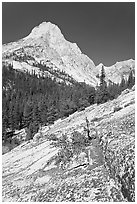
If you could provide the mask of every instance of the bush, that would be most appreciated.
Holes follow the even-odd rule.
[[[73,153],[77,155],[83,150],[85,149],[85,147],[89,145],[89,141],[88,138],[84,137],[86,136],[76,131],[75,130],[72,134],[71,138],[72,140],[72,145]]]
[[[46,138],[48,140],[53,142],[54,141],[58,141],[58,139],[55,134],[49,134],[51,135],[47,135]]]
[[[52,144],[53,146],[59,148],[59,150],[57,156],[55,158],[56,162],[56,166],[58,164],[62,164],[62,166],[61,166],[63,169],[67,167],[65,166],[70,162],[74,155],[78,156],[89,144],[89,140],[85,136],[80,133],[76,131],[74,131],[71,136],[69,141],[67,135],[68,134],[64,134],[59,138],[58,138],[54,135],[50,137],[49,135],[49,140],[52,141],[53,141]]]
[[[70,162],[72,157],[73,157],[73,152],[70,147],[70,150],[69,147],[63,150],[62,148],[61,151],[58,152],[58,154],[56,158],[56,164],[55,162],[56,165],[62,163],[62,169],[63,167],[64,169],[68,162],[69,163]]]

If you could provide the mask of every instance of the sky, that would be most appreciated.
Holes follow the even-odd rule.
[[[130,59],[135,59],[135,3],[131,2],[73,2],[2,2],[2,44],[6,43],[16,41],[28,35],[34,27],[45,21],[50,22],[57,25],[60,29],[66,40],[77,43],[82,52],[92,59],[96,66],[100,63],[102,63],[106,66],[110,66],[119,61]]]

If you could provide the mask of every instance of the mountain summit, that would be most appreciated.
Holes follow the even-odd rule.
[[[93,61],[89,57],[82,53],[76,43],[72,43],[66,40],[60,30],[57,26],[49,22],[44,22],[34,28],[33,28],[30,34],[19,41],[10,43],[3,45],[3,61],[7,63],[12,63],[14,69],[18,69],[31,72],[35,69],[35,73],[40,74],[44,73],[47,76],[54,78],[59,81],[63,80],[62,79],[62,73],[65,73],[65,77],[68,77],[79,82],[84,82],[93,86],[96,86],[100,80],[96,77],[100,70],[99,66],[96,67]],[[111,70],[113,71],[114,67],[111,66],[108,70],[109,70],[109,77],[111,81],[115,82],[119,82],[123,76],[122,77],[122,73],[119,77],[119,72],[115,71],[118,73],[118,81],[115,77],[117,74],[114,75],[114,78],[111,74]],[[126,64],[126,60],[123,67],[129,67],[128,72],[130,71],[130,64],[129,61],[127,66]],[[41,65],[46,67],[46,71],[41,69]],[[53,74],[56,71],[58,74],[58,76]],[[133,64],[135,62],[132,62],[132,67],[134,67]]]
[[[38,26],[36,26],[36,27],[32,29],[31,33],[26,37],[26,39],[29,38],[35,38],[35,39],[40,37],[44,37],[47,38],[46,34],[47,35],[49,35],[51,42],[53,39],[53,41],[58,39],[63,38],[63,36],[59,28],[57,28],[59,27],[49,22],[44,22],[42,23]]]
[[[93,61],[81,52],[81,51],[75,43],[71,43],[66,40],[65,39],[60,30],[57,26],[49,22],[43,22],[38,26],[34,28],[28,36],[16,42],[10,43],[3,46],[3,59],[9,59],[13,64],[13,68],[20,68],[25,67],[26,69],[31,70],[33,65],[39,64],[39,63],[49,67],[50,70],[56,70],[59,72],[64,72],[75,80],[79,82],[85,82],[94,86],[96,85],[97,81],[96,77],[94,75],[93,71],[95,68]],[[25,55],[25,60],[23,59]]]

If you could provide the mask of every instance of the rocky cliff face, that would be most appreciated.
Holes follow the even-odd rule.
[[[134,157],[135,153],[135,92],[134,88],[131,90],[126,90],[116,99],[100,105],[95,104],[87,108],[83,111],[74,113],[64,120],[58,120],[51,126],[41,129],[40,132],[35,135],[33,140],[24,143],[7,153],[3,155],[2,163],[3,169],[3,201],[21,202],[28,201],[46,202],[50,201],[54,202],[59,201],[91,202],[95,201],[108,202],[135,201],[135,161]],[[87,137],[86,122],[85,117],[88,117],[90,134],[93,139],[90,144],[88,144],[84,149],[84,143],[81,144],[82,148],[77,147],[80,152],[75,151],[75,154],[71,154],[72,143],[71,136],[76,135],[75,140],[78,135],[80,140]],[[66,148],[63,148],[63,152],[68,151],[64,155],[65,160],[61,159],[59,152],[62,147],[67,144]],[[64,136],[65,140],[58,140]],[[88,161],[89,156],[88,151],[90,151],[90,158]]]
[[[14,69],[18,69],[31,72],[34,70],[38,74],[42,74],[44,71],[44,74],[57,79],[59,82],[60,78],[59,76],[62,71],[66,73],[70,77],[79,82],[84,82],[93,86],[95,86],[98,84],[99,80],[97,76],[99,74],[101,66],[100,65],[96,67],[93,61],[89,57],[82,53],[76,43],[72,43],[67,41],[64,37],[59,28],[55,25],[49,22],[43,22],[38,26],[34,28],[28,36],[16,42],[14,42],[3,45],[2,52],[3,50],[3,61],[7,63],[12,63]],[[134,60],[127,60],[129,61],[119,62],[114,65],[110,67],[106,67],[106,77],[108,81],[116,82],[120,82],[122,77],[124,76],[128,77],[131,68],[133,70],[135,65]],[[45,71],[41,70],[39,63],[49,68],[49,70]],[[53,70],[57,70],[55,71],[58,72],[58,77],[54,75]]]

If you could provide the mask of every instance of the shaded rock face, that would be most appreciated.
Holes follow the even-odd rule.
[[[38,26],[32,29],[31,33],[26,37],[16,42],[14,42],[3,45],[2,49],[3,53],[3,62],[9,63],[13,64],[13,68],[15,69],[32,72],[34,69],[36,74],[41,75],[48,76],[56,79],[61,82],[62,82],[61,78],[54,75],[51,71],[56,70],[60,76],[62,71],[69,75],[73,79],[79,82],[84,82],[93,86],[95,86],[99,83],[99,79],[97,76],[100,72],[102,64],[95,66],[94,62],[87,56],[81,52],[80,48],[78,47],[76,43],[72,43],[66,40],[60,30],[57,26],[49,22],[43,22]],[[106,77],[107,82],[112,81],[110,82],[120,83],[122,78],[123,77],[127,78],[131,70],[135,71],[134,70],[135,64],[134,60],[130,59],[125,61],[119,62],[109,67],[105,67]],[[48,67],[50,72],[41,70],[39,64]]]
[[[81,112],[77,112],[67,118],[56,123],[49,128],[42,129],[41,139],[39,139],[39,135],[36,135],[36,140],[22,143],[22,144],[11,151],[3,155],[2,163],[3,167],[3,178],[2,182],[3,186],[2,191],[3,201],[14,201],[23,202],[27,201],[40,202],[56,201],[91,202],[95,201],[106,202],[120,202],[135,201],[135,192],[134,188],[135,182],[135,167],[134,163],[135,147],[135,123],[134,119],[135,113],[135,91],[129,90],[128,92],[114,100],[97,106],[96,104],[87,108]],[[57,163],[58,155],[61,145],[72,143],[71,136],[76,130],[82,138],[87,138],[87,133],[85,129],[86,125],[85,114],[89,121],[89,125],[90,135],[95,137],[86,147],[82,144],[83,149],[77,149],[79,150],[77,155],[73,154],[66,155],[65,164],[63,169],[61,164],[62,160]],[[67,139],[65,141],[59,144],[55,142],[65,134]],[[71,145],[66,145],[64,152],[68,150],[71,152]],[[121,109],[114,112],[114,106],[121,106]],[[89,162],[88,155],[90,149],[90,160],[93,162]],[[53,141],[56,145],[52,145]]]

